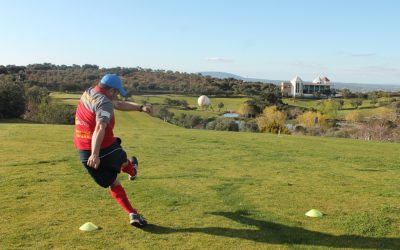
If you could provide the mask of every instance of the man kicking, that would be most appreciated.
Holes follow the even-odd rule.
[[[130,180],[134,180],[137,174],[138,160],[133,156],[128,161],[126,152],[122,148],[121,143],[121,139],[114,137],[113,130],[115,122],[114,108],[123,111],[137,111],[151,113],[150,107],[121,101],[117,99],[118,94],[125,96],[126,92],[122,85],[120,77],[114,74],[106,74],[97,85],[86,90],[81,97],[76,111],[75,122],[74,144],[79,151],[80,159],[87,171],[95,181],[99,185],[105,188],[110,188],[111,195],[126,212],[129,216],[130,224],[137,227],[142,227],[148,224],[145,219],[134,209],[129,201],[124,189],[119,181],[117,177],[120,171],[127,173]]]

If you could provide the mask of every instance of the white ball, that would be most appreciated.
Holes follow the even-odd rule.
[[[207,96],[203,95],[199,97],[198,100],[198,105],[201,106],[209,106],[211,102],[210,103],[210,99]]]

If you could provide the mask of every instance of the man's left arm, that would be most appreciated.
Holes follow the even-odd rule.
[[[121,101],[113,101],[114,108],[121,111],[139,111],[149,113],[151,113],[151,108],[148,106],[138,104],[134,103],[127,102]]]

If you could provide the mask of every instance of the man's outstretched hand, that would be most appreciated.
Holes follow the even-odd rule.
[[[151,114],[152,110],[150,106],[143,106],[142,109],[142,111],[146,113]]]

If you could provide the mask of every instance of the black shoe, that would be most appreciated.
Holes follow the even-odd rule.
[[[136,157],[134,156],[133,155],[130,159],[131,163],[132,163],[133,167],[135,170],[135,175],[133,176],[129,175],[129,180],[133,181],[133,179],[134,181],[136,177],[138,172],[138,161]]]
[[[139,228],[143,227],[147,225],[147,222],[144,217],[143,218],[140,214],[136,214],[133,213],[129,214],[130,222],[131,225]]]

